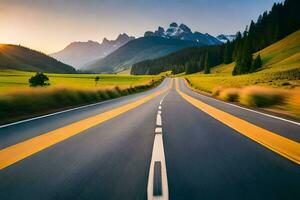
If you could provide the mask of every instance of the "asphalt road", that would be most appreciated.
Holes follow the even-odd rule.
[[[174,83],[171,89],[165,90],[173,80],[167,79],[158,88],[142,93],[105,102],[95,105],[5,127],[0,128],[0,166],[1,164],[1,152],[16,145],[49,132],[96,115],[127,105],[156,92],[164,90],[146,102],[119,115],[84,130],[80,133],[63,140],[9,165],[0,170],[0,200],[17,199],[117,199],[147,199],[147,190],[152,179],[150,166],[157,153],[162,160],[162,169],[166,168],[166,173],[161,173],[163,192],[166,186],[169,194],[160,199],[218,199],[300,199],[300,165],[286,158],[245,136],[187,102],[176,90]],[[262,128],[294,141],[298,144],[300,140],[300,128],[298,124],[257,113],[224,103],[198,94],[192,91],[184,85],[183,81],[179,81],[179,87],[181,91],[194,98]],[[163,146],[156,140],[157,134],[162,134]],[[162,128],[162,133],[154,133],[157,127]],[[164,175],[168,181],[164,183]]]

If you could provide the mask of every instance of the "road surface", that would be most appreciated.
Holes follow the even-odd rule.
[[[19,199],[125,199],[131,200],[140,199],[247,199],[300,199],[300,124],[295,122],[267,115],[216,100],[194,92],[187,87],[183,80],[166,79],[159,87],[146,92],[116,99],[35,119],[0,127],[0,200]]]

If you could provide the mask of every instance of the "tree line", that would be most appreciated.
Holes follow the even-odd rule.
[[[188,74],[195,73],[203,70],[207,73],[209,73],[211,67],[219,64],[223,62],[223,46],[206,46],[204,47],[194,47],[183,49],[165,56],[151,60],[147,60],[139,62],[133,65],[131,69],[131,74],[138,75],[146,74],[150,74],[154,75],[166,71],[170,71],[174,74],[185,72]]]

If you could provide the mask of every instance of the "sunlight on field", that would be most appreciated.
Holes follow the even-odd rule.
[[[192,84],[195,88],[203,91],[211,93],[213,89],[218,86],[231,87],[239,87],[253,85],[265,86],[269,87],[290,89],[291,88],[300,87],[300,80],[296,78],[299,76],[300,70],[300,64],[296,64],[284,65],[284,67],[277,66],[254,73],[250,74],[236,76],[232,76],[231,73],[234,64],[222,65],[212,68],[212,74],[207,74],[199,73],[185,76]]]
[[[156,76],[137,76],[125,75],[91,74],[52,74],[46,73],[50,80],[50,84],[49,88],[59,87],[79,89],[102,89],[111,88],[117,86],[123,87],[127,87],[146,84],[159,78]],[[30,72],[26,72],[11,70],[0,70],[0,95],[4,95],[12,92],[17,91],[24,89],[27,91],[31,89],[28,83],[28,79],[36,73]],[[96,76],[100,76],[99,83],[96,85],[94,80]]]
[[[300,38],[300,30],[299,30],[290,35],[283,39],[256,53],[254,56],[255,57],[259,54],[262,56],[263,60],[264,67],[268,67],[271,65],[278,65],[295,63],[295,61],[299,63],[300,63],[300,53],[299,55],[300,49],[300,42],[299,44]]]

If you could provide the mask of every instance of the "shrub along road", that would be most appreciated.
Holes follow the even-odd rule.
[[[182,80],[172,85],[173,80],[167,78],[159,87],[140,94],[131,95],[99,104],[7,126],[0,128],[0,199],[144,199],[273,199],[299,199],[300,169],[299,165],[300,157],[300,125],[294,122],[270,116],[235,106],[195,93],[185,86]],[[159,194],[163,196],[153,196],[151,186]],[[252,136],[257,130],[256,137]]]

